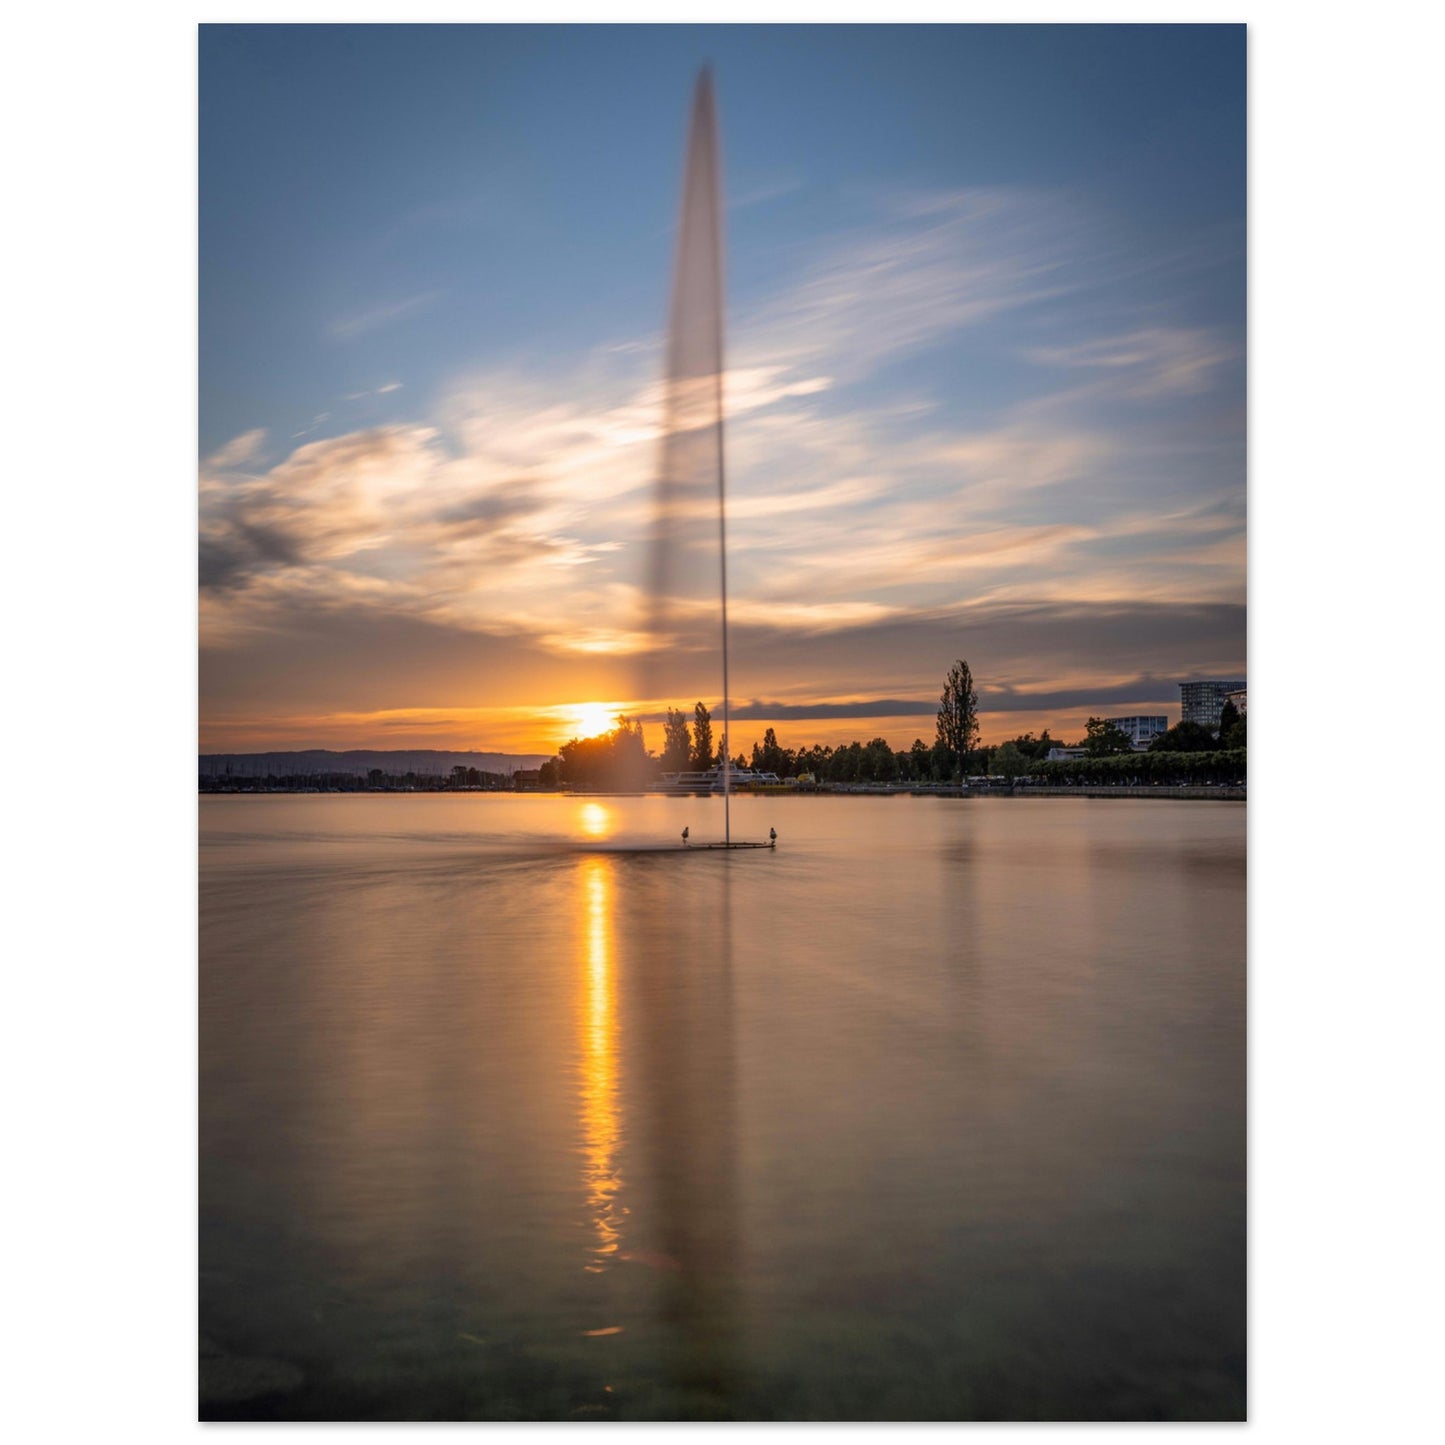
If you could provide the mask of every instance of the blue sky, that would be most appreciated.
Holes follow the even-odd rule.
[[[900,746],[933,728],[928,712],[954,656],[968,657],[981,684],[986,739],[1028,727],[1072,731],[1093,711],[1176,710],[1179,678],[1244,674],[1245,29],[1229,26],[658,27],[202,26],[200,49],[200,374],[203,746],[549,745],[578,703],[715,700],[709,662],[678,678],[687,698],[635,699],[625,661],[657,446],[654,419],[687,108],[699,63],[715,65],[726,173],[733,570],[739,602],[734,694],[793,743],[881,733]]]

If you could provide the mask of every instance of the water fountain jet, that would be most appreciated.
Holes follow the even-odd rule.
[[[671,643],[669,628],[685,599],[699,601],[715,596],[720,600],[722,709],[722,751],[720,775],[724,800],[725,838],[722,844],[692,844],[694,848],[765,848],[775,846],[775,835],[767,842],[732,842],[730,824],[732,766],[730,746],[724,424],[724,309],[721,180],[716,107],[711,69],[704,66],[695,87],[690,120],[669,319],[662,446],[656,493],[648,624],[651,646],[645,656],[640,696],[659,695],[660,660]],[[716,496],[715,530],[711,515]]]

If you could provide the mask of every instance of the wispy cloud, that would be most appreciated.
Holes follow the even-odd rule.
[[[398,381],[392,381],[372,389],[359,391],[345,394],[343,399],[347,401],[356,401],[378,396],[389,394],[401,389],[403,384]]]
[[[334,321],[329,328],[332,335],[339,339],[347,340],[420,314],[436,303],[443,294],[439,291],[428,291],[395,301],[382,304]]]
[[[296,440],[311,434],[331,418],[331,412],[322,412],[315,415],[308,426],[292,434],[291,440]]]
[[[1198,329],[1157,327],[1063,346],[1045,346],[1026,349],[1024,355],[1038,365],[1067,369],[1117,374],[1127,395],[1145,397],[1174,393],[1195,393],[1209,388],[1218,367],[1236,359],[1237,350],[1208,331]]]
[[[734,211],[746,209],[773,201],[801,190],[803,186],[802,180],[795,176],[789,176],[743,184],[729,194],[727,201],[728,209]]]
[[[807,268],[801,282],[737,326],[737,346],[745,364],[809,364],[826,359],[829,368],[850,378],[866,375],[891,358],[923,350],[959,330],[1012,310],[1062,295],[1082,284],[1080,220],[1051,197],[998,189],[963,192],[897,201],[885,223],[844,241]]]
[[[206,469],[215,472],[222,471],[239,466],[256,458],[261,452],[266,442],[267,432],[263,427],[247,431],[233,439],[207,458]]]

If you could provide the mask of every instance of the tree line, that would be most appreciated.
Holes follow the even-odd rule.
[[[940,699],[932,744],[917,737],[907,749],[895,749],[881,736],[836,747],[819,744],[795,749],[783,746],[770,726],[748,756],[740,752],[732,761],[734,767],[821,783],[954,783],[973,776],[1098,781],[1086,768],[1068,771],[1075,763],[1118,762],[1108,778],[1123,782],[1130,762],[1141,780],[1222,781],[1223,777],[1203,776],[1211,768],[1243,777],[1244,721],[1227,703],[1219,737],[1195,723],[1180,723],[1154,741],[1148,754],[1134,753],[1129,735],[1103,719],[1090,717],[1084,738],[1075,744],[1031,731],[993,746],[980,747],[976,688],[967,662],[960,660],[949,670]],[[699,700],[689,716],[683,709],[669,708],[664,719],[662,752],[656,756],[647,749],[642,721],[620,716],[613,730],[597,737],[571,740],[542,771],[542,787],[637,789],[657,783],[664,773],[708,770],[722,761],[709,709]],[[1047,762],[1049,750],[1066,746],[1084,747],[1085,759]],[[1184,755],[1229,759],[1215,763],[1171,761]]]
[[[337,772],[251,776],[203,775],[199,781],[199,791],[208,793],[239,792],[345,792],[412,791],[437,792],[466,790],[511,791],[516,786],[511,775],[457,765],[448,773],[389,773],[375,767],[366,774]]]

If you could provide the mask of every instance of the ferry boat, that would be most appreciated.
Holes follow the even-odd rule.
[[[723,793],[755,786],[782,786],[782,779],[774,772],[716,766],[706,770],[664,772],[661,776],[661,786],[664,791],[683,793]]]

